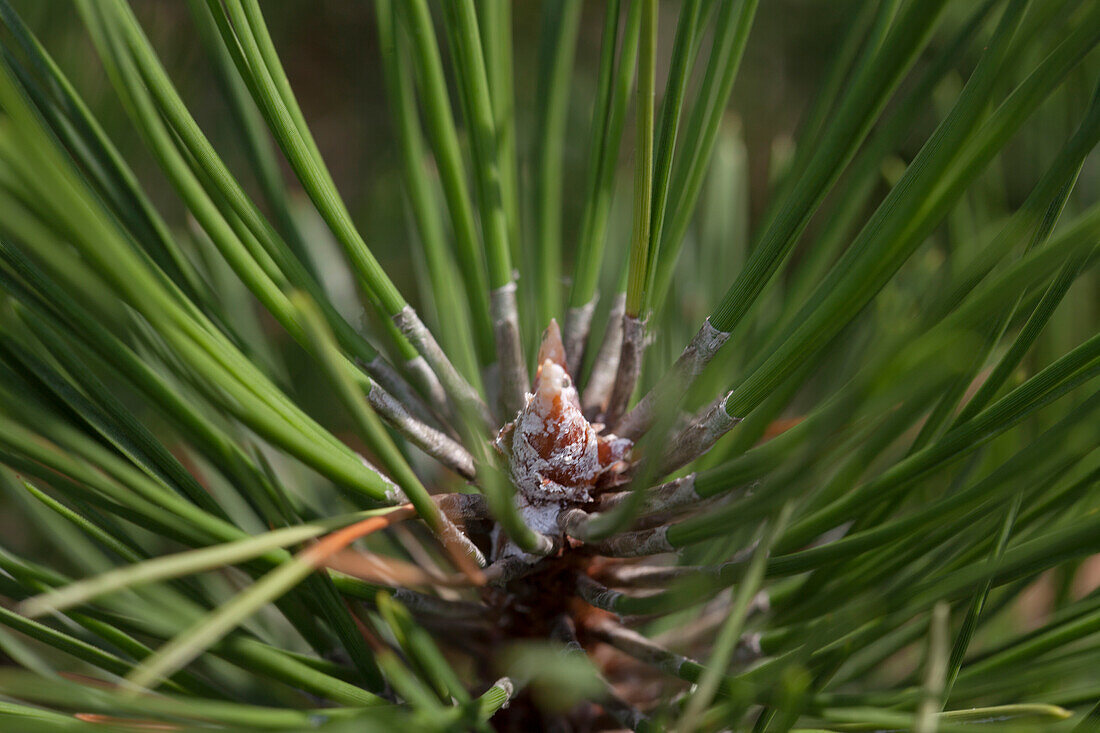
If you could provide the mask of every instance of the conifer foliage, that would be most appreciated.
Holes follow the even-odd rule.
[[[293,39],[271,34],[267,22],[293,5],[252,0],[189,0],[187,27],[205,62],[200,87],[217,87],[218,126],[196,119],[195,91],[146,33],[159,5],[113,0],[56,1],[52,10],[77,17],[114,113],[108,119],[9,0],[0,0],[0,610],[0,730],[649,731],[1100,731],[1100,600],[1090,559],[1100,552],[1100,293],[1096,147],[1100,134],[1100,3],[1071,0],[851,0],[792,144],[748,152],[730,101],[764,4],[756,0],[559,0],[538,6],[538,49],[514,49],[515,6],[504,0],[374,0],[361,8],[373,33],[367,63],[384,79],[384,123],[406,214],[399,248],[340,193],[329,126],[312,126],[282,58]],[[767,186],[750,174],[749,159],[770,158]]]

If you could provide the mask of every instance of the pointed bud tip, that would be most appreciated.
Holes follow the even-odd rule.
[[[548,359],[565,368],[566,363],[566,356],[560,328],[553,317],[544,332],[538,355],[538,362],[540,366]]]

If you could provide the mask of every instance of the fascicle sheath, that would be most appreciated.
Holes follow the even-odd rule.
[[[493,322],[500,376],[501,389],[500,400],[506,417],[514,415],[524,406],[524,396],[529,387],[528,379],[519,332],[518,310],[516,298],[516,282],[510,282],[490,292],[490,311]]]
[[[615,535],[595,544],[595,548],[603,555],[609,557],[640,557],[672,552],[676,550],[669,542],[667,538],[668,525],[662,525],[655,528],[623,533]]]
[[[559,527],[565,533],[577,539],[587,541],[586,524],[590,515],[580,509],[573,508],[562,512],[558,518]]]
[[[696,474],[692,473],[646,490],[638,510],[640,514],[645,514],[676,509],[702,500],[695,487]],[[631,492],[623,491],[602,496],[600,500],[600,511],[610,510],[627,499]]]
[[[638,380],[640,374],[645,344],[646,321],[626,313],[622,320],[622,341],[619,362],[605,417],[606,424],[615,425],[626,411]]]
[[[380,386],[375,383],[368,396],[371,406],[392,426],[405,438],[429,455],[467,479],[473,479],[476,471],[473,457],[464,447],[443,433],[419,421],[410,414],[401,403]]]
[[[405,367],[411,379],[426,397],[430,404],[435,405],[445,413],[449,404],[444,388],[439,379],[425,359],[421,356],[417,356],[405,362]]]
[[[668,441],[669,449],[662,458],[659,475],[666,475],[689,463],[707,452],[715,443],[720,438],[742,419],[729,416],[725,408],[729,394],[713,402],[698,415],[692,419],[682,431]]]
[[[407,495],[397,484],[393,482],[385,472],[381,470],[369,460],[360,454],[356,454],[363,465],[378,475],[389,487],[385,492],[385,500],[393,505],[405,504],[409,502]]]
[[[685,667],[701,670],[702,666],[688,658],[676,653],[662,648],[637,632],[608,621],[589,627],[589,631],[594,636],[639,660],[654,666],[669,674],[683,677]]]
[[[582,367],[585,349],[595,309],[599,299],[597,294],[589,302],[582,306],[569,308],[566,315],[564,333],[564,346],[567,359],[567,369],[570,374],[575,376],[579,375]]]
[[[456,550],[463,553],[474,561],[480,569],[486,567],[487,561],[483,553],[444,512],[442,524],[442,537],[445,542],[452,545]]]
[[[437,495],[433,498],[444,513],[453,521],[462,523],[473,521],[487,521],[492,518],[486,498],[480,494],[471,494],[453,493]]]
[[[602,541],[590,544],[601,554],[610,557],[634,557],[658,554],[676,551],[667,538],[667,526],[663,525],[658,527],[614,535]],[[559,518],[559,526],[564,533],[577,539],[588,540],[588,524],[596,515],[590,515],[578,509],[571,509],[562,513]]]
[[[595,360],[592,371],[582,395],[582,407],[586,414],[603,413],[606,409],[617,372],[622,345],[622,323],[625,310],[625,293],[619,293],[613,302],[603,340]]]
[[[475,619],[484,618],[488,608],[480,603],[446,600],[402,587],[394,589],[392,594],[394,599],[402,604],[415,614],[425,614],[439,616],[450,619]]]
[[[611,586],[616,586],[632,588],[649,588],[664,589],[669,585],[685,577],[689,577],[701,571],[697,566],[620,564],[612,566],[598,576],[600,580]]]
[[[368,362],[358,362],[359,366],[376,382],[392,396],[400,402],[419,420],[434,427],[438,427],[437,420],[424,400],[384,357],[380,355]],[[442,389],[438,382],[424,362],[424,368],[429,374],[438,391],[438,395],[442,396]],[[434,399],[436,395],[430,394],[429,397]],[[414,371],[410,367],[410,376]],[[422,357],[417,358],[423,363]]]
[[[625,415],[613,429],[617,434],[635,441],[652,427],[656,414],[656,407],[662,396],[672,390],[684,393],[702,372],[729,338],[731,333],[717,330],[707,317],[702,326],[683,351],[666,376]]]
[[[485,426],[491,428],[493,421],[486,406],[472,386],[462,377],[443,351],[429,330],[411,306],[406,305],[403,309],[393,316],[394,323],[405,337],[412,343],[427,362],[450,398],[462,408],[471,410],[482,420]]]
[[[484,572],[487,584],[498,587],[531,574],[539,570],[539,565],[522,556],[511,555],[500,558],[487,567]]]
[[[586,575],[580,574],[576,576],[576,587],[577,593],[583,600],[591,605],[604,610],[615,612],[615,605],[624,594],[614,590],[607,588]]]

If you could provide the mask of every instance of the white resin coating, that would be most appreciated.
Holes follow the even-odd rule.
[[[577,390],[565,367],[566,356],[557,324],[552,321],[546,332],[539,354],[539,364],[532,391],[524,395],[524,403],[514,422],[506,425],[497,437],[497,447],[508,456],[511,477],[516,489],[516,506],[526,524],[537,532],[551,536],[560,534],[558,518],[564,508],[591,503],[594,499],[591,493],[597,486],[605,486],[626,470],[633,443],[627,439],[599,432],[600,426],[591,425],[582,412]]]

